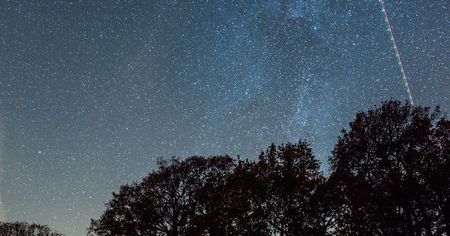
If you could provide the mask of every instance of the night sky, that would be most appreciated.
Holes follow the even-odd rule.
[[[1,0],[0,5],[0,220],[33,222],[45,224],[70,236],[84,235],[90,219],[99,217],[111,195],[120,185],[139,180],[155,168],[158,157],[225,154],[253,159],[272,142],[278,143],[307,139],[327,172],[326,161],[342,128],[346,128],[356,111],[365,110],[389,98],[408,101],[379,0],[291,0],[215,1],[211,0],[87,1],[63,1]],[[441,105],[444,111],[450,110],[450,12],[448,0],[384,0],[416,104],[428,106]]]

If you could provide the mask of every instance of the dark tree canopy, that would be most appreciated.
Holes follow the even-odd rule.
[[[298,144],[288,144],[277,147],[273,144],[267,151],[262,153],[256,162],[246,161],[235,162],[229,156],[223,156],[206,158],[192,157],[182,161],[174,159],[168,162],[161,162],[159,169],[148,176],[140,183],[122,186],[119,193],[113,195],[113,199],[107,204],[107,209],[99,220],[92,221],[90,231],[100,235],[238,235],[271,235],[275,233],[282,235],[300,235],[295,232],[302,232],[301,235],[309,235],[322,227],[313,206],[314,192],[325,179],[319,170],[319,164],[306,143],[302,142]]]
[[[253,172],[260,189],[252,195],[258,198],[261,203],[261,207],[264,213],[263,217],[269,227],[270,234],[285,235],[311,235],[315,232],[323,230],[318,221],[317,216],[312,203],[315,196],[314,194],[316,190],[325,180],[319,169],[320,167],[319,163],[314,157],[308,145],[301,141],[299,144],[290,144],[282,145],[277,148],[272,144],[266,151],[260,154],[258,162],[253,167]]]
[[[450,194],[449,175],[450,171],[449,164],[450,159],[449,154],[450,124],[448,120],[440,118],[439,107],[432,113],[428,108],[414,107],[391,101],[383,103],[380,107],[364,113],[358,113],[355,120],[350,125],[350,131],[343,131],[335,148],[331,159],[332,173],[329,181],[334,181],[337,195],[342,206],[338,219],[338,224],[336,228],[340,234],[365,235],[379,234],[384,235],[441,235],[445,233],[450,236],[449,199]]]
[[[36,224],[31,224],[23,222],[15,222],[11,223],[7,222],[0,222],[0,235],[3,236],[63,236],[63,234],[58,233],[50,229],[48,226]]]
[[[159,162],[159,168],[151,173],[140,182],[121,186],[119,193],[113,193],[113,199],[106,204],[106,210],[98,220],[93,220],[89,229],[92,234],[105,236],[120,235],[176,236],[183,235],[226,236],[230,235],[263,236],[275,235],[286,236],[309,235],[450,235],[450,122],[439,113],[439,108],[432,112],[429,108],[415,107],[394,101],[388,101],[366,112],[359,112],[348,130],[343,130],[330,159],[331,172],[327,179],[320,170],[320,164],[315,158],[308,144],[302,141],[294,144],[289,143],[278,146],[272,144],[254,160],[234,160],[228,156],[200,157],[195,156],[183,160],[173,159]]]
[[[207,158],[197,157],[191,157],[183,161],[172,159],[168,161],[160,161],[160,168],[143,179],[142,182],[122,186],[118,194],[113,194],[113,198],[107,205],[107,209],[98,221],[92,221],[90,231],[100,235],[166,235],[170,236],[190,234],[194,236],[200,222],[208,212],[207,203],[202,198],[201,194],[208,194],[210,188],[215,189],[232,167],[233,161],[229,156],[220,156]]]
[[[241,161],[237,163],[235,169],[229,177],[222,192],[222,202],[211,202],[221,207],[221,221],[226,223],[220,233],[215,235],[309,235],[317,231],[324,231],[324,227],[321,223],[319,214],[315,210],[316,199],[315,191],[325,180],[319,169],[319,163],[314,157],[308,145],[304,141],[297,144],[287,144],[276,147],[273,143],[266,151],[261,153],[257,161]],[[210,216],[215,219],[217,214]]]

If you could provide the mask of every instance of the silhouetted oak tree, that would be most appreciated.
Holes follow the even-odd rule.
[[[31,224],[23,222],[15,222],[11,223],[7,222],[0,222],[0,235],[5,236],[62,236],[64,235],[51,230],[47,225]]]
[[[229,172],[233,164],[233,160],[227,156],[205,158],[199,157],[191,157],[183,161],[175,159],[168,161],[160,161],[159,169],[143,179],[142,183],[137,183],[122,186],[118,194],[113,193],[113,199],[107,204],[107,208],[99,220],[93,220],[89,231],[98,235],[166,235],[170,236],[183,235],[198,235],[199,231],[208,229],[201,220],[206,221],[204,216],[209,214],[210,208],[208,202],[201,198],[201,194],[208,194],[212,190],[203,190],[209,188],[214,189],[215,181],[221,181],[222,176]]]
[[[182,160],[159,161],[159,169],[151,173],[139,183],[121,186],[119,193],[114,193],[101,218],[91,222],[90,232],[99,235],[156,235],[173,236],[180,235],[229,236],[233,235],[258,236],[278,235],[282,236],[311,235],[450,235],[450,122],[441,116],[438,108],[432,113],[428,108],[414,107],[389,100],[377,108],[357,114],[348,131],[343,130],[330,159],[331,171],[329,178],[323,176],[308,144],[304,142],[277,146],[273,144],[254,161],[235,161],[227,156],[208,157],[192,157]]]
[[[304,141],[297,144],[290,143],[276,147],[273,143],[265,152],[262,152],[256,161],[239,161],[233,172],[225,182],[226,184],[220,193],[222,200],[210,202],[220,209],[219,213],[210,216],[210,218],[219,220],[219,224],[223,224],[223,230],[218,234],[204,234],[208,235],[324,235],[327,227],[321,220],[322,215],[318,211],[315,192],[325,179],[319,169],[319,163],[314,157],[308,145]]]
[[[310,235],[316,232],[325,232],[326,227],[322,224],[321,217],[316,211],[315,190],[326,181],[319,170],[319,163],[313,156],[311,150],[304,141],[297,144],[288,144],[277,147],[273,144],[267,151],[262,153],[257,161],[242,161],[234,162],[229,156],[223,156],[206,158],[192,157],[182,161],[173,159],[168,162],[160,162],[160,168],[148,176],[140,183],[122,186],[120,190],[107,205],[107,209],[99,219],[91,222],[90,232],[100,235],[206,235],[210,236],[243,235]]]
[[[209,201],[216,210],[208,218],[216,221],[215,225],[221,225],[221,230],[216,233],[209,231],[206,235],[311,235],[323,235],[328,228],[322,219],[323,215],[318,201],[319,197],[315,193],[319,186],[324,184],[325,179],[319,169],[319,163],[314,157],[308,145],[304,141],[294,145],[290,143],[277,147],[273,144],[264,152],[262,152],[256,161],[239,161],[231,175],[225,179],[223,187],[216,192],[217,198]]]
[[[261,203],[262,210],[271,234],[282,235],[315,235],[325,233],[326,229],[325,225],[323,225],[313,200],[316,198],[315,192],[325,179],[319,169],[319,163],[314,157],[310,148],[306,142],[300,142],[297,144],[287,144],[277,147],[273,144],[268,148],[266,152],[261,153],[257,162],[253,169],[259,188],[253,195]]]
[[[332,172],[330,179],[337,197],[332,202],[341,206],[337,219],[335,230],[337,234],[346,235],[441,235],[445,233],[449,235],[450,214],[449,201],[450,191],[449,178],[450,144],[450,125],[448,120],[440,117],[439,109],[431,113],[428,108],[414,107],[393,101],[389,101],[372,110],[358,113],[355,120],[350,123],[350,131],[343,130],[331,158]]]

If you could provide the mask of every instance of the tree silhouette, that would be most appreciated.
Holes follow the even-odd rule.
[[[98,220],[92,220],[89,232],[101,236],[120,235],[172,236],[179,235],[229,236],[278,235],[283,236],[306,235],[450,235],[450,122],[440,114],[439,108],[432,112],[429,108],[415,107],[395,101],[388,101],[367,112],[358,112],[348,131],[343,130],[330,158],[331,172],[328,178],[324,177],[308,144],[302,141],[294,144],[271,145],[254,160],[234,160],[226,155],[206,158],[196,156],[181,160],[173,158],[167,161],[159,160],[159,168],[151,173],[140,182],[121,186],[119,193],[113,193],[113,198],[106,205],[106,210]]]
[[[268,226],[272,234],[282,235],[312,235],[326,232],[320,222],[313,201],[316,197],[314,194],[318,188],[325,180],[319,169],[319,163],[314,157],[307,143],[303,142],[296,144],[287,144],[276,147],[273,143],[265,152],[261,153],[258,160],[253,169],[259,188],[253,194],[253,198],[257,198],[261,208]]]
[[[181,235],[195,235],[205,226],[199,223],[204,215],[208,215],[208,205],[207,200],[201,199],[201,193],[209,192],[208,188],[216,188],[212,182],[221,180],[220,176],[226,174],[232,167],[233,161],[229,156],[209,157],[211,158],[191,157],[182,161],[173,158],[169,161],[160,161],[159,169],[143,179],[142,183],[137,183],[122,186],[118,194],[113,193],[113,198],[107,205],[107,209],[99,220],[93,220],[89,231],[101,235],[166,235],[170,236]]]
[[[450,236],[449,225],[449,204],[448,199],[450,187],[449,182],[449,153],[450,126],[448,121],[444,118],[438,119],[440,115],[438,107],[432,114],[428,108],[414,107],[393,101],[383,102],[381,107],[370,110],[366,113],[361,112],[356,115],[356,119],[350,124],[350,131],[343,130],[338,142],[335,147],[331,160],[332,172],[329,181],[333,181],[333,190],[337,194],[334,203],[341,206],[337,218],[336,233],[346,235],[440,235],[445,233]]]
[[[23,222],[15,222],[11,223],[7,222],[0,222],[0,235],[9,236],[62,236],[64,235],[51,230],[47,225],[31,224]]]
[[[323,230],[313,205],[314,192],[325,180],[319,169],[319,163],[313,156],[311,150],[304,141],[297,144],[288,144],[277,147],[273,144],[267,151],[262,153],[257,161],[240,161],[236,163],[228,156],[210,157],[211,158],[191,157],[183,161],[173,159],[168,162],[161,162],[158,170],[150,174],[140,183],[122,186],[118,194],[113,193],[113,198],[107,205],[107,209],[99,219],[91,222],[90,232],[100,235],[203,235],[270,235],[274,233],[282,235],[308,235],[318,230]]]
[[[194,196],[199,204],[198,204],[196,213],[192,215],[192,226],[186,235],[206,235],[217,236],[236,235],[240,231],[239,222],[236,218],[242,215],[244,211],[243,205],[239,201],[235,201],[236,197],[233,186],[235,178],[233,178],[233,172],[235,169],[235,163],[227,158],[225,162],[221,161],[220,159],[210,160],[210,167],[217,166],[221,168],[209,168],[208,173],[202,178],[203,184],[199,186]],[[238,203],[238,207],[234,205]]]

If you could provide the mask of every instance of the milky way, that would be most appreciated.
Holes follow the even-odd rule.
[[[355,113],[391,98],[407,101],[397,63],[378,0],[348,0],[196,1],[26,1],[13,0],[0,2],[0,119],[2,127],[3,147],[0,163],[0,196],[8,219],[46,224],[68,235],[83,235],[90,219],[98,217],[114,191],[122,184],[138,180],[155,168],[157,157],[224,154],[253,159],[272,142],[279,143],[307,139],[327,172],[327,160],[341,129],[346,128]],[[449,109],[450,75],[448,46],[450,42],[448,0],[384,0],[417,105],[441,105],[444,111]]]

